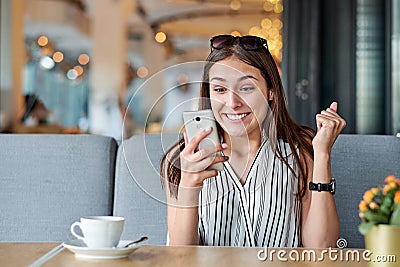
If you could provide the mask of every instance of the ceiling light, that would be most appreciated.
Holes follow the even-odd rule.
[[[273,27],[279,30],[282,29],[283,25],[282,21],[278,19],[274,19],[273,23]]]
[[[230,34],[233,36],[241,36],[241,33],[240,32],[235,30],[236,31],[232,31]]]
[[[259,36],[261,33],[261,28],[258,26],[255,26],[251,27],[249,31],[249,35]]]
[[[277,13],[282,13],[283,9],[283,5],[281,3],[277,3],[274,7],[274,12]]]
[[[90,60],[90,59],[88,55],[83,53],[84,54],[81,54],[78,58],[78,60],[79,64],[84,65],[88,64]]]
[[[272,22],[269,18],[264,18],[261,22],[261,24],[262,28],[267,29],[271,28],[273,23]]]
[[[53,54],[53,58],[54,62],[58,63],[62,61],[64,58],[64,56],[62,52],[58,51]]]
[[[159,43],[162,43],[166,41],[166,37],[167,38],[165,33],[163,32],[157,32],[155,36],[155,40]]]
[[[241,2],[238,0],[232,0],[230,4],[230,8],[233,10],[239,10],[241,7]]]
[[[38,45],[44,47],[42,46],[46,46],[48,43],[48,38],[45,36],[43,35],[39,37],[37,41]]]
[[[49,57],[47,56],[40,58],[40,64],[44,69],[48,69],[48,70],[53,68],[55,66],[55,62]]]
[[[67,74],[67,78],[71,80],[75,80],[78,76],[78,74],[76,70],[72,69],[68,70]]]
[[[72,68],[76,71],[76,72],[78,76],[81,76],[83,73],[83,68],[81,66],[77,65]]]
[[[274,7],[273,4],[272,4],[269,2],[264,2],[263,7],[263,8],[266,12],[270,12],[272,11]]]

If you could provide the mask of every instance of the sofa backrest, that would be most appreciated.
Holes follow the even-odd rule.
[[[118,149],[116,169],[114,215],[118,216],[122,216],[126,218],[125,227],[122,238],[129,239],[135,239],[144,235],[149,237],[148,243],[159,245],[165,245],[167,236],[167,212],[165,191],[162,187],[159,172],[159,164],[163,153],[174,143],[178,141],[178,134],[145,134],[143,135],[136,135],[122,142]]]
[[[73,238],[69,231],[70,224],[84,215],[117,215],[126,217],[126,225],[122,238],[131,240],[146,234],[150,239],[148,243],[161,245],[166,243],[167,229],[167,219],[164,188],[162,188],[158,169],[161,156],[178,138],[177,134],[154,134],[136,135],[122,142],[118,148],[115,139],[109,137],[90,135],[32,135],[0,134],[0,215],[0,241],[63,241]],[[400,139],[393,136],[373,135],[350,135],[344,134],[339,136],[332,150],[332,171],[338,185],[335,196],[341,226],[341,237],[347,240],[349,247],[364,247],[363,237],[357,230],[360,220],[358,216],[358,204],[367,189],[382,184],[384,179],[389,174],[400,178]]]
[[[73,238],[69,229],[71,224],[84,215],[112,215],[115,163],[117,144],[113,138],[101,136],[87,135],[15,134],[0,134],[0,212],[1,216],[0,225],[0,241],[64,241]]]
[[[151,244],[165,244],[167,232],[165,194],[160,185],[160,179],[158,169],[161,156],[179,137],[175,134],[147,134],[135,136],[123,142],[119,148],[117,162],[115,196],[114,214],[127,217],[127,223],[124,234],[126,238],[133,239],[142,235],[149,235]],[[358,204],[366,190],[383,183],[383,179],[388,175],[400,176],[400,139],[393,136],[373,135],[361,135],[341,134],[335,144],[332,153],[332,173],[338,183],[335,198],[341,224],[341,238],[345,238],[349,247],[364,248],[364,240],[357,227],[360,222],[358,215]]]
[[[347,240],[348,247],[359,248],[364,248],[364,238],[358,231],[358,225],[362,222],[358,215],[358,205],[362,198],[365,191],[373,187],[383,184],[385,176],[394,175],[400,178],[400,139],[394,136],[374,135],[358,135],[342,134],[338,138],[333,148],[331,156],[332,174],[336,181],[337,188],[336,190],[335,199],[341,225],[341,237]]]

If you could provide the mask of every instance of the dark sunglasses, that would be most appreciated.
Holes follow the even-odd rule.
[[[223,35],[219,35],[211,38],[210,41],[211,51],[214,49],[218,50],[232,45],[237,41],[238,41],[238,43],[242,48],[246,50],[253,51],[258,50],[264,47],[268,49],[267,41],[265,39],[255,36],[241,36]]]

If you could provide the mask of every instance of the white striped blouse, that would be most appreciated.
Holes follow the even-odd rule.
[[[300,220],[301,216],[301,203],[296,194],[298,190],[298,181],[288,168],[274,153],[269,143],[266,139],[262,144],[254,160],[244,184],[242,185],[229,163],[225,162],[223,171],[219,172],[218,176],[206,179],[199,197],[199,244],[213,246],[242,246],[275,247],[297,247],[301,246]],[[278,142],[283,155],[288,158],[289,164],[296,170],[295,161],[288,144],[282,141]]]

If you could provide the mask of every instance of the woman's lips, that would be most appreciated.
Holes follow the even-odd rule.
[[[244,113],[232,114],[225,113],[224,115],[231,121],[241,121],[247,117],[250,113],[249,111],[248,113]]]

